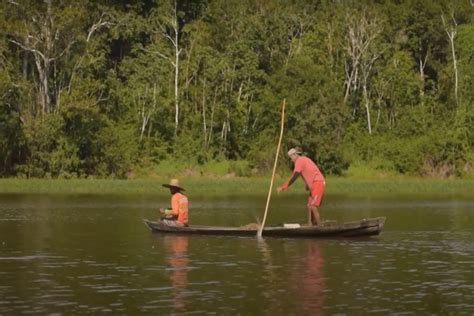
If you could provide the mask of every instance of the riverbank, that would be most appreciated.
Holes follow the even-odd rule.
[[[468,179],[420,179],[416,178],[404,179],[400,178],[392,179],[361,179],[329,177],[327,181],[326,193],[333,195],[373,196],[382,195],[413,195],[426,194],[444,196],[454,195],[470,197],[474,191],[474,180]],[[0,193],[83,194],[155,194],[159,195],[169,193],[160,184],[167,183],[170,179],[153,179],[119,180],[97,179],[74,179],[70,180],[56,179],[52,180],[40,179],[0,179]],[[192,177],[185,179],[179,179],[189,195],[256,195],[268,194],[270,179],[261,177]],[[289,188],[286,194],[304,194],[303,183],[299,180]],[[274,183],[273,189],[282,182],[284,178],[277,178]]]

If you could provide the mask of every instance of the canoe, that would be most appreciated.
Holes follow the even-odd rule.
[[[380,234],[385,222],[385,217],[379,217],[341,223],[333,222],[325,222],[319,226],[308,226],[296,224],[286,224],[275,226],[271,226],[263,228],[262,236],[283,237],[344,237],[371,236]],[[159,233],[197,234],[206,235],[220,235],[243,236],[256,236],[258,228],[254,227],[249,228],[243,227],[208,226],[196,225],[192,225],[185,227],[179,227],[169,226],[159,221],[152,221],[144,219],[145,225],[150,228],[152,232]]]

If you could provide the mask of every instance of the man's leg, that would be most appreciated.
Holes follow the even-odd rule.
[[[310,193],[310,197],[308,205],[308,209],[312,216],[312,223],[318,225],[322,224],[321,223],[321,219],[319,209],[319,207],[322,201],[323,193],[324,195],[325,182],[323,181],[315,181],[311,189]]]
[[[182,226],[182,224],[178,222],[177,223],[177,218],[174,216],[167,216],[163,218],[162,217],[161,222],[164,224],[168,226]]]
[[[317,225],[317,226],[321,224],[321,221],[319,209],[318,207],[313,205],[312,207],[311,205],[312,222],[313,224]]]
[[[320,219],[320,215],[318,207],[316,205],[317,201],[317,197],[312,196],[310,195],[308,199],[307,209],[308,211],[308,225],[310,226],[315,225],[319,225],[321,221]]]
[[[319,225],[321,222],[319,210],[317,206],[313,205],[307,205],[308,215],[308,225],[310,226],[315,225]]]
[[[313,220],[312,222],[313,215],[312,212],[311,207],[310,205],[307,205],[308,223],[309,226],[313,226],[312,225]]]

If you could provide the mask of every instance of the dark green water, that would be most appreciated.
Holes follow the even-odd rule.
[[[267,238],[262,241],[252,238],[197,236],[182,236],[153,234],[142,224],[142,218],[153,218],[157,216],[156,208],[167,205],[168,197],[93,195],[4,195],[0,196],[0,314],[93,314],[126,315],[141,314],[296,315],[434,314],[474,314],[474,200],[432,197],[376,199],[354,199],[332,196],[326,198],[322,214],[324,219],[351,220],[377,216],[387,216],[386,226],[380,236],[367,239],[289,239]],[[194,224],[233,225],[237,226],[256,221],[264,209],[266,197],[227,197],[207,198],[191,197],[191,219]],[[268,223],[305,221],[304,196],[278,195],[272,201]]]

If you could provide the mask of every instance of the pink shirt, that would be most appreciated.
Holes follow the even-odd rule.
[[[324,181],[324,178],[318,167],[316,165],[312,160],[304,156],[300,156],[295,160],[294,172],[300,172],[307,186],[311,189],[313,181]]]

